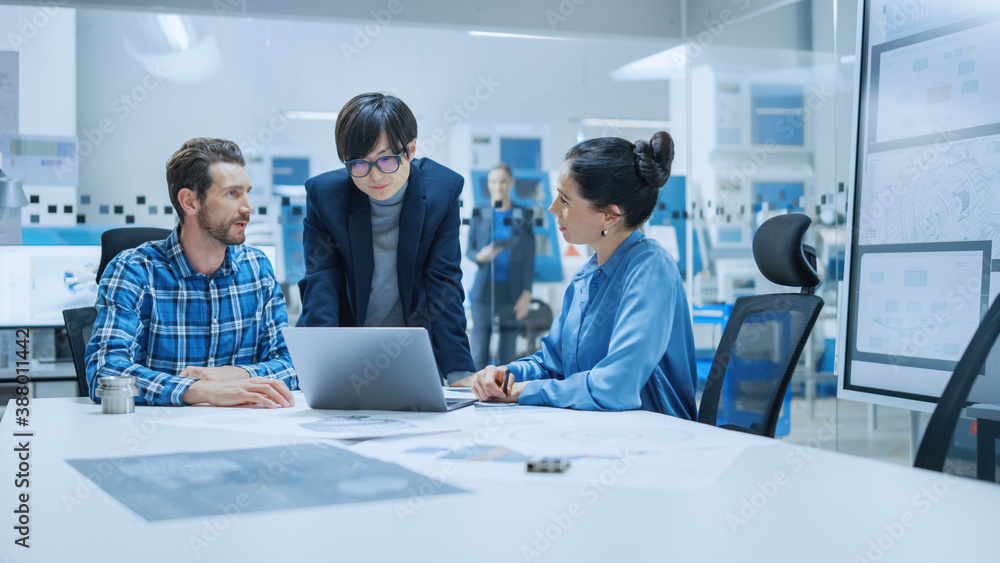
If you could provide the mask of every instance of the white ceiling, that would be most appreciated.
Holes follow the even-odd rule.
[[[338,21],[372,21],[377,17],[390,17],[392,22],[410,25],[556,35],[599,36],[636,40],[647,39],[677,39],[707,29],[727,12],[737,21],[744,21],[805,0],[601,0],[438,0],[419,2],[408,0],[161,0],[154,2],[137,2],[125,0],[57,0],[60,6],[81,9],[90,8],[183,13],[229,17],[256,17]],[[25,4],[17,1],[0,0],[0,4]]]

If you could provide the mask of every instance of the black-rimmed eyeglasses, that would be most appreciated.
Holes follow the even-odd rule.
[[[351,160],[346,162],[346,166],[351,176],[358,178],[367,176],[370,172],[373,164],[383,173],[387,174],[391,174],[395,172],[399,169],[402,157],[406,154],[405,148],[404,151],[397,155],[389,155],[378,158],[373,162],[362,159]]]

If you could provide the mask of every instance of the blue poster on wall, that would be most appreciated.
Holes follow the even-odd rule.
[[[686,203],[686,176],[673,175],[660,191],[657,205],[649,221],[650,225],[673,227],[676,233],[679,256],[678,264],[682,277],[687,278],[686,271],[687,257],[687,229],[688,213]],[[695,230],[693,238],[693,268],[696,273],[702,270],[702,259],[698,244],[698,235]]]
[[[501,160],[509,165],[512,169],[531,170],[537,171],[542,169],[541,156],[541,139],[533,138],[500,138]]]
[[[802,86],[788,85],[758,85],[751,86],[752,134],[752,143],[759,145],[786,145],[803,146],[803,109],[804,95]]]
[[[309,158],[301,157],[274,157],[272,160],[272,185],[277,186],[303,186],[305,182],[309,177],[310,162]]]

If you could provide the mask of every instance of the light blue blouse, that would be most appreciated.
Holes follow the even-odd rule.
[[[696,371],[692,324],[679,270],[672,256],[657,242],[646,238],[638,229],[628,237],[602,266],[598,267],[596,254],[576,273],[565,295],[561,314],[541,343],[541,350],[532,356],[512,362],[508,368],[517,381],[527,381],[518,401],[523,404],[611,411],[642,409],[694,420],[696,416],[695,393]]]

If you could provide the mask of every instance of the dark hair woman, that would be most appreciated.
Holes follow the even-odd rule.
[[[558,194],[550,208],[567,243],[590,245],[596,252],[576,273],[566,291],[561,312],[538,353],[501,367],[489,366],[476,374],[472,389],[479,399],[592,410],[644,409],[693,420],[697,417],[694,393],[696,373],[691,320],[679,270],[672,256],[657,242],[647,238],[637,228],[649,218],[658,200],[658,191],[668,180],[675,149],[670,135],[659,131],[648,141],[632,143],[620,138],[599,138],[579,143],[568,152],[558,178]],[[514,383],[508,387],[508,373],[512,375]]]

